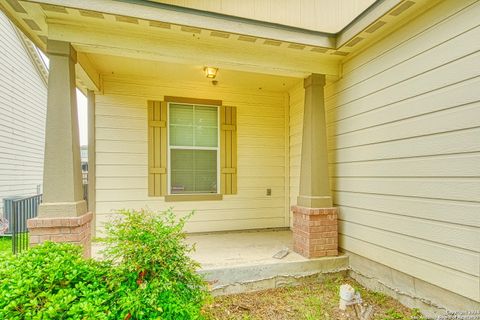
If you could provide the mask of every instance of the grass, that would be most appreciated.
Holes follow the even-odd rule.
[[[12,252],[12,245],[11,238],[9,237],[0,237],[0,254],[3,253],[11,254]]]
[[[353,308],[348,308],[346,313],[338,309],[339,298],[338,291],[341,284],[348,283],[359,291],[365,304],[373,307],[372,320],[407,320],[414,316],[421,316],[417,310],[411,310],[403,306],[397,301],[381,293],[369,291],[347,276],[330,276],[324,281],[296,287],[289,287],[267,290],[258,292],[215,297],[205,310],[209,320],[261,320],[265,319],[286,320],[336,320],[357,319]]]

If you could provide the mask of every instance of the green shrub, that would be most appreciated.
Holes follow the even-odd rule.
[[[199,265],[186,255],[194,248],[185,244],[183,229],[186,219],[176,220],[174,213],[170,210],[162,213],[156,213],[145,210],[139,211],[124,211],[119,212],[121,219],[116,219],[106,227],[105,249],[106,261],[86,260],[82,258],[81,248],[73,245],[47,242],[17,256],[0,257],[0,319],[99,319],[131,320],[138,319],[203,319],[201,308],[208,296],[204,281],[195,271]]]
[[[104,263],[83,259],[80,247],[69,244],[62,244],[47,242],[17,256],[0,256],[0,319],[109,319],[109,308],[113,299],[107,283],[110,268]]]
[[[106,258],[116,265],[116,275],[113,277],[120,289],[117,293],[117,298],[120,305],[118,319],[128,313],[135,319],[201,319],[201,309],[207,296],[206,286],[203,280],[196,272],[199,265],[187,255],[193,248],[184,242],[185,236],[183,229],[186,221],[190,216],[178,220],[171,210],[160,213],[144,210],[139,211],[127,210],[121,210],[120,217],[105,225],[106,236],[102,241],[107,246],[103,253]]]

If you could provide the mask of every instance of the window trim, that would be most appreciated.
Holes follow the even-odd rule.
[[[165,96],[165,101],[167,101],[167,179],[167,193],[165,196],[165,201],[184,201],[217,200],[222,200],[221,196],[219,199],[218,195],[222,195],[220,184],[221,180],[220,153],[221,152],[220,147],[221,121],[220,117],[221,100],[215,100],[197,99],[189,98],[183,98],[169,97]],[[217,181],[216,185],[217,193],[193,193],[171,194],[171,149],[196,150],[215,150],[217,153],[217,173],[216,175]],[[216,107],[217,111],[217,147],[179,147],[170,145],[170,104],[177,104],[191,106],[199,106]],[[205,104],[209,102],[220,103],[220,104]],[[212,196],[209,200],[207,196]]]
[[[185,97],[165,96],[164,95],[164,100],[165,102],[169,102],[181,104],[206,105],[209,106],[222,106],[222,100],[204,99],[193,98]]]
[[[165,202],[187,201],[212,201],[223,200],[223,195],[221,194],[217,194],[211,193],[213,194],[177,194],[165,195]]]

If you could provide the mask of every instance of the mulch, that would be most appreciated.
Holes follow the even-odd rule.
[[[354,280],[346,276],[332,276],[321,282],[316,282],[301,286],[280,288],[256,292],[215,297],[205,310],[208,319],[249,320],[296,320],[300,319],[311,320],[315,319],[338,320],[357,319],[354,308],[350,306],[346,312],[338,309],[339,299],[338,291],[340,285],[347,283],[351,285],[359,291],[364,302],[363,306],[372,306],[372,315],[369,320],[411,319],[412,311],[402,305],[397,301],[383,294],[369,291],[364,288]]]

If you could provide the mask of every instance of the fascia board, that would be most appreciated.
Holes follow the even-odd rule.
[[[401,0],[378,0],[343,29],[338,33],[336,35],[336,48],[340,48],[349,41],[364,30],[370,25],[376,21],[400,3],[403,1]]]

